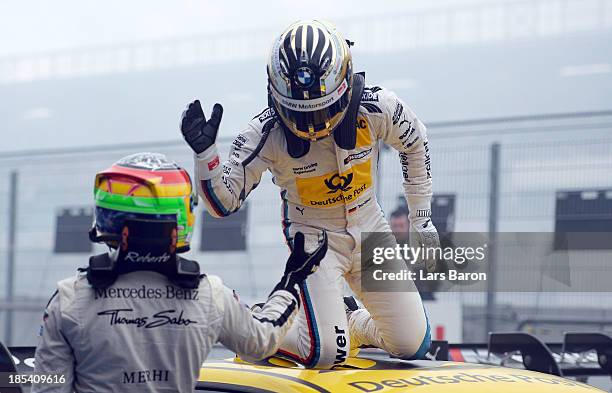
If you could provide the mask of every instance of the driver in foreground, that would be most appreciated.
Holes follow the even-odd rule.
[[[326,251],[326,236],[314,254],[304,254],[304,236],[297,233],[295,250],[290,256],[282,279],[275,287],[259,312],[252,312],[239,302],[235,293],[223,285],[219,277],[203,275],[197,262],[185,259],[177,254],[188,250],[195,218],[193,212],[194,198],[188,173],[161,154],[141,153],[123,158],[108,169],[97,174],[94,187],[95,222],[90,235],[93,241],[106,243],[111,251],[90,258],[88,267],[74,277],[60,281],[45,310],[40,340],[35,357],[35,374],[64,376],[65,383],[54,385],[34,385],[31,392],[193,392],[202,364],[215,343],[220,342],[246,359],[262,359],[276,352],[298,310],[299,300],[296,286],[315,270]]]

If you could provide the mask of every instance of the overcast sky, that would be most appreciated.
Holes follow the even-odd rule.
[[[108,0],[102,1],[80,0],[1,0],[0,5],[0,57],[95,45],[120,43],[200,34],[213,32],[245,30],[264,27],[283,27],[297,19],[323,17],[331,20],[369,14],[388,14],[426,9],[455,7],[476,3],[503,3],[507,0],[386,0],[382,1],[362,0],[310,0],[302,3],[291,0],[264,1],[144,0]]]

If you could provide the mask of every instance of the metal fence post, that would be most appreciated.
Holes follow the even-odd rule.
[[[500,162],[500,144],[496,142],[491,145],[490,176],[488,230],[489,239],[488,250],[487,294],[486,301],[486,323],[485,340],[488,341],[488,333],[495,331],[496,293],[496,246],[498,226],[498,213]]]
[[[8,306],[6,310],[5,329],[5,336],[4,343],[9,346],[12,342],[13,313],[12,306],[14,299],[14,278],[16,231],[17,194],[18,178],[18,172],[14,170],[10,173],[9,200],[9,206],[8,235],[6,285],[6,301]]]

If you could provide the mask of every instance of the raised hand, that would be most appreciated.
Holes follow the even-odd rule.
[[[187,108],[183,113],[181,119],[181,131],[185,140],[194,151],[197,154],[201,153],[214,144],[216,139],[223,112],[223,108],[218,102],[213,106],[212,113],[210,118],[207,122],[199,100],[196,100],[189,104]]]

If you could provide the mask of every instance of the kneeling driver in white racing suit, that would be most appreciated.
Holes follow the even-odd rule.
[[[214,344],[218,341],[247,359],[261,359],[275,353],[297,312],[299,304],[297,285],[317,267],[326,250],[325,236],[317,251],[310,255],[304,253],[304,236],[297,234],[299,244],[289,258],[284,275],[259,312],[253,313],[240,302],[234,292],[223,285],[219,277],[202,275],[197,262],[184,259],[176,254],[188,250],[194,222],[192,186],[187,172],[160,154],[143,153],[129,156],[97,175],[94,188],[95,202],[95,223],[90,235],[92,240],[106,242],[111,248],[110,252],[91,257],[88,268],[82,270],[77,276],[60,281],[45,311],[40,340],[35,357],[35,374],[65,377],[63,384],[35,384],[31,392],[179,392],[192,393],[199,375],[201,366]]]
[[[382,87],[365,85],[365,75],[353,72],[349,42],[329,23],[317,21],[302,21],[291,25],[274,42],[267,67],[269,107],[253,118],[244,131],[235,138],[227,160],[221,166],[215,141],[222,114],[221,104],[214,105],[210,120],[206,121],[199,100],[190,104],[182,117],[181,130],[186,141],[196,153],[196,172],[199,193],[211,215],[221,217],[234,213],[258,184],[264,171],[269,170],[274,176],[273,182],[281,189],[283,230],[290,247],[297,231],[305,232],[307,244],[315,241],[321,229],[328,230],[329,250],[318,271],[307,279],[301,287],[301,295],[304,306],[278,353],[312,368],[328,368],[344,362],[350,349],[365,345],[377,346],[400,358],[422,358],[430,346],[429,326],[420,296],[411,281],[409,291],[363,291],[361,285],[360,249],[363,232],[391,232],[376,198],[375,189],[380,140],[398,151],[403,171],[405,195],[410,209],[411,234],[414,244],[436,247],[439,243],[437,232],[430,219],[432,188],[428,142],[424,125],[396,95]],[[346,315],[342,295],[344,278],[365,307]]]

